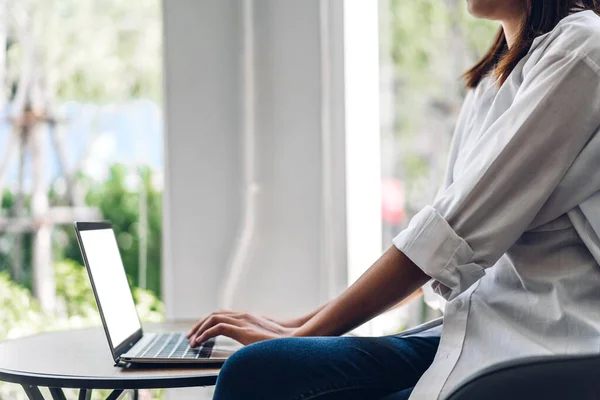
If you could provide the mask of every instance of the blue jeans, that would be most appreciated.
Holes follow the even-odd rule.
[[[387,400],[407,400],[416,383],[431,364],[439,344],[439,337],[401,337],[387,336],[374,338],[362,337],[327,337],[278,339],[261,342],[242,348],[228,359],[221,370],[217,382],[213,400],[305,400],[309,399],[330,400],[356,400],[360,399]]]

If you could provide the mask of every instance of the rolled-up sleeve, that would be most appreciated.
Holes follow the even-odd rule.
[[[465,157],[463,170],[445,190],[438,195],[433,205],[427,206],[419,212],[393,241],[394,245],[434,280],[433,289],[449,301],[467,289],[485,274],[485,269],[494,265],[525,231],[600,124],[600,68],[585,55],[554,50],[546,55],[527,73],[512,103],[461,157]],[[514,88],[501,87],[500,91]]]

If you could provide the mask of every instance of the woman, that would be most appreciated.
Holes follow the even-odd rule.
[[[188,335],[193,346],[220,333],[249,345],[232,356],[223,367],[215,391],[215,400],[254,399],[437,399],[449,394],[464,379],[492,364],[525,356],[555,354],[596,353],[600,347],[600,200],[600,134],[600,21],[598,0],[468,0],[469,11],[476,17],[500,20],[501,28],[492,49],[464,76],[469,90],[456,128],[444,185],[433,205],[425,207],[393,241],[393,245],[356,283],[327,305],[298,320],[279,323],[264,317],[220,311],[198,322]],[[434,290],[448,300],[443,323],[420,334],[375,338],[338,337],[400,302],[431,280]]]

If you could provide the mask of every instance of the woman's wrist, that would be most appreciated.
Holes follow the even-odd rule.
[[[310,315],[305,318],[301,318],[305,320],[297,326],[292,330],[292,337],[303,337],[324,336],[328,336],[327,332],[322,332],[319,328],[320,324],[318,323],[321,321],[314,321],[315,317],[326,307],[323,306]]]
[[[310,313],[298,318],[288,321],[283,324],[285,327],[298,329],[305,325],[306,324],[316,315],[324,308],[330,303],[326,303]]]
[[[304,318],[302,317],[303,318],[298,318],[285,321],[284,320],[281,324],[283,327],[292,329],[296,329],[302,326],[305,322]]]
[[[306,328],[306,324],[304,324],[292,330],[291,335],[293,337],[306,337],[317,336],[321,336],[323,335],[319,335],[315,332],[309,332]]]

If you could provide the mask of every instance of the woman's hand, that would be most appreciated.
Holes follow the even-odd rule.
[[[199,321],[194,326],[188,333],[187,337],[190,341],[190,347],[194,347],[211,338],[219,335],[223,335],[231,338],[245,345],[264,340],[286,337],[290,337],[295,329],[300,326],[292,326],[299,322],[299,320],[295,320],[284,322],[278,322],[275,320],[255,314],[229,311],[226,310],[213,313]]]
[[[210,338],[220,335],[227,336],[245,345],[268,339],[297,336],[333,336],[342,335],[387,310],[396,304],[406,299],[431,279],[405,255],[393,245],[350,287],[335,299],[304,317],[283,323],[254,314],[225,311],[214,313],[199,321],[187,335],[190,341],[190,346],[194,347]]]

